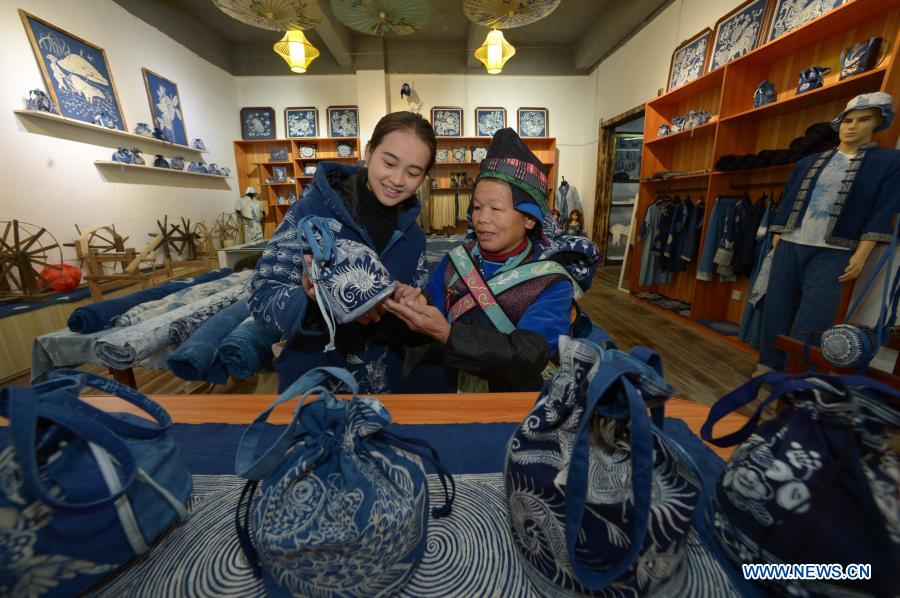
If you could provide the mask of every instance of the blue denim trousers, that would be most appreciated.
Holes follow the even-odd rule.
[[[708,224],[698,267],[696,278],[705,281],[712,281],[717,271],[717,266],[713,261],[721,240],[725,227],[736,205],[738,200],[733,198],[721,198],[716,201]]]
[[[804,333],[822,332],[833,324],[841,295],[842,285],[837,279],[844,271],[849,261],[852,251],[811,246],[782,241],[775,248],[763,314],[760,343],[760,364],[776,369],[783,369],[786,355],[775,348],[776,337],[782,333],[801,339]]]

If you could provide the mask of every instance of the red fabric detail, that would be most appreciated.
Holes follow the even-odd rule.
[[[503,263],[508,259],[517,255],[523,251],[527,247],[528,241],[526,237],[518,247],[509,252],[503,253],[492,253],[480,248],[483,257],[487,260],[496,263]]]

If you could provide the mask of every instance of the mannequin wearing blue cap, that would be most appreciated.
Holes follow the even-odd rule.
[[[509,391],[538,389],[543,385],[541,374],[556,351],[557,337],[570,333],[573,302],[584,286],[583,278],[592,274],[600,255],[595,245],[583,238],[567,244],[559,239],[557,225],[548,214],[548,182],[541,163],[511,128],[498,130],[481,165],[470,210],[470,239],[445,256],[432,275],[423,296],[412,289],[385,302],[387,309],[404,321],[411,330],[436,341],[430,355],[410,374],[407,391]],[[569,275],[573,255],[587,267],[581,275]],[[554,237],[563,251],[544,250],[549,246],[548,236]]]
[[[890,95],[882,91],[856,96],[831,124],[839,133],[840,143],[837,148],[807,157],[797,163],[786,184],[781,206],[769,229],[774,233],[772,263],[763,315],[758,372],[784,368],[784,353],[775,349],[775,338],[782,333],[798,337],[806,333],[821,332],[833,324],[841,294],[841,284],[858,278],[877,242],[890,242],[893,215],[900,212],[900,151],[879,147],[872,142],[874,133],[888,128],[895,114]]]

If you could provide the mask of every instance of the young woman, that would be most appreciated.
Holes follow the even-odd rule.
[[[571,212],[564,227],[564,234],[575,236],[584,236],[583,220],[583,216],[580,210],[574,209]]]
[[[410,329],[435,341],[410,377],[408,391],[506,391],[539,389],[543,383],[542,374],[556,351],[558,337],[572,332],[574,298],[588,289],[599,258],[599,249],[584,237],[562,237],[547,207],[548,184],[542,165],[512,129],[506,128],[495,134],[486,158],[482,160],[471,207],[471,221],[474,237],[445,256],[432,275],[424,294],[405,286],[384,303],[388,311],[398,316]]]
[[[332,162],[321,162],[311,183],[304,190],[302,198],[288,212],[263,253],[252,282],[251,309],[256,320],[264,325],[278,329],[283,334],[283,347],[275,362],[280,391],[312,367],[333,366],[346,368],[353,373],[365,393],[397,392],[402,389],[403,348],[394,331],[406,329],[379,305],[353,323],[338,327],[335,340],[336,350],[323,352],[330,338],[318,307],[309,282],[303,275],[303,256],[297,236],[297,221],[304,216],[315,215],[337,220],[342,226],[336,237],[360,242],[375,250],[393,280],[415,288],[422,287],[427,279],[424,233],[415,222],[421,207],[415,191],[435,162],[436,142],[431,125],[419,115],[409,112],[395,112],[385,116],[377,124],[365,151],[366,167],[358,167]]]

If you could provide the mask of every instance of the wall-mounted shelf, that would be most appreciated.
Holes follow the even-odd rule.
[[[114,161],[97,160],[93,162],[99,167],[107,168],[110,167],[118,167],[124,169],[133,169],[145,172],[150,172],[164,174],[183,175],[195,177],[203,177],[215,179],[223,179],[231,178],[221,175],[194,172],[186,170],[180,170],[168,168],[161,168],[150,165],[144,165],[130,164]]]
[[[706,134],[710,134],[715,132],[715,126],[718,119],[714,119],[709,122],[699,126],[685,129],[681,131],[660,137],[655,138],[645,142],[645,145],[658,144],[669,142],[673,140],[686,140],[695,137],[699,137]]]
[[[189,154],[196,158],[190,161],[203,161],[201,151],[194,148],[124,131],[113,129],[53,114],[37,111],[20,109],[13,112],[21,117],[39,119],[70,126],[89,130],[132,142],[136,142],[146,147],[159,147],[171,150],[176,154],[180,153]],[[127,145],[124,142],[118,145]]]

